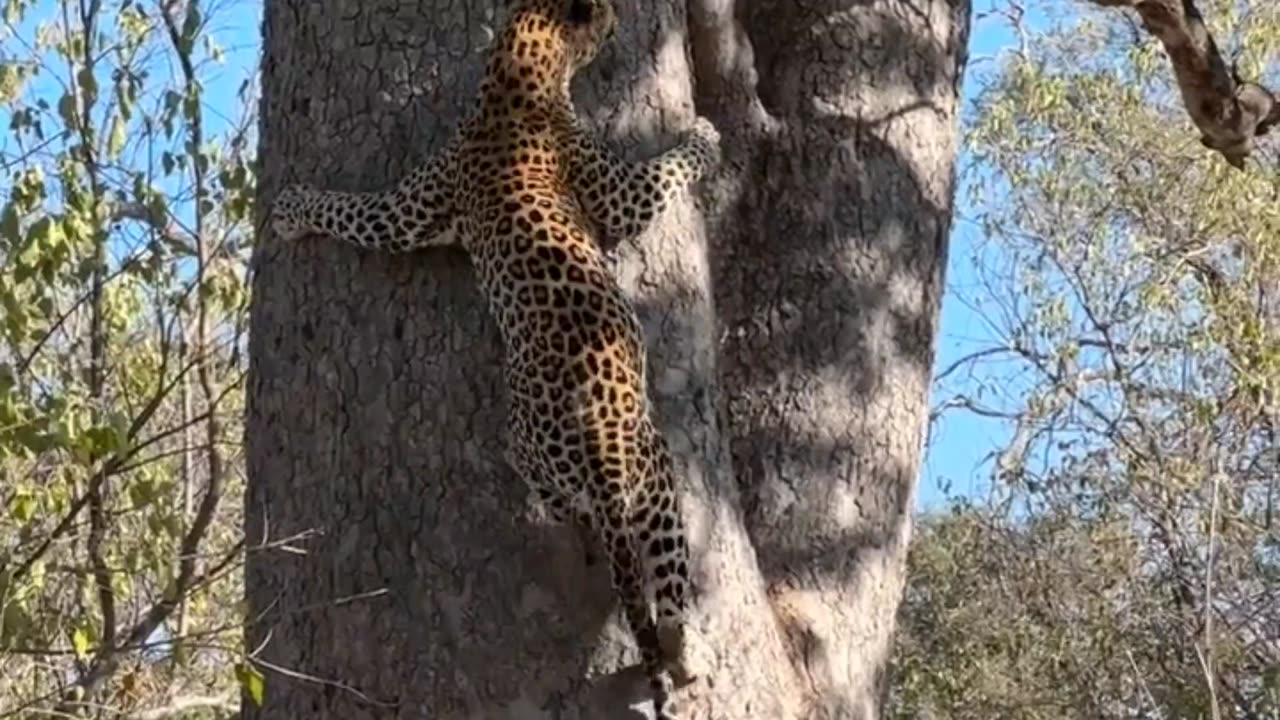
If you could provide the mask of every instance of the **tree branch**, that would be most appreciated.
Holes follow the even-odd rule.
[[[212,522],[221,499],[225,470],[218,442],[221,432],[217,408],[221,395],[214,384],[205,352],[210,342],[208,323],[208,301],[200,291],[206,283],[209,255],[206,236],[204,200],[208,195],[203,165],[199,157],[193,157],[192,170],[196,193],[195,229],[196,279],[197,296],[195,341],[198,347],[194,370],[205,401],[204,418],[208,485],[191,523],[181,541],[176,576],[163,595],[130,630],[122,644],[103,644],[88,670],[76,684],[87,696],[117,669],[125,648],[145,641],[173,612],[197,579],[197,560],[199,548]],[[161,4],[160,14],[183,73],[187,97],[198,97],[199,87],[189,50],[171,6]],[[203,129],[199,112],[189,118],[188,133],[191,152],[198,155],[204,146]],[[187,13],[197,13],[200,5],[193,1],[186,8]],[[74,701],[64,701],[63,707],[74,707]]]
[[[1245,159],[1253,152],[1253,137],[1266,135],[1272,127],[1280,123],[1280,104],[1271,90],[1257,83],[1241,81],[1226,65],[1193,0],[1091,0],[1095,5],[1113,7],[1132,7],[1138,12],[1146,29],[1161,41],[1170,59],[1186,110],[1202,134],[1200,141],[1204,146],[1218,152],[1234,167],[1243,171]]]
[[[233,714],[239,710],[239,704],[233,696],[189,696],[176,698],[167,704],[162,706],[132,712],[122,716],[123,720],[159,720],[187,713],[193,710],[202,709],[209,709],[221,711],[227,714]]]
[[[55,527],[35,551],[30,554],[14,571],[12,577],[16,580],[23,578],[34,564],[49,550],[56,541],[70,530],[78,516],[83,510],[99,487],[125,463],[147,444],[135,445],[133,441],[159,409],[175,383],[177,379],[168,385],[161,383],[148,403],[132,421],[126,435],[129,440],[129,448],[103,460],[104,466],[91,476],[90,485],[87,491],[74,502]],[[159,374],[162,379],[168,370],[170,344],[167,333],[162,333]],[[179,378],[185,373],[185,369],[179,373]]]
[[[128,220],[140,223],[154,231],[167,245],[189,256],[195,254],[194,239],[167,216],[139,202],[118,203],[113,209],[113,220],[117,222]]]

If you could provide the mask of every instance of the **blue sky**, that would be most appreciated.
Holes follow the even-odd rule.
[[[936,366],[944,369],[961,357],[995,341],[981,304],[975,306],[982,264],[992,260],[993,249],[984,245],[980,230],[969,219],[974,213],[962,191],[957,195],[958,213],[954,223]],[[947,414],[933,427],[917,495],[919,508],[935,507],[946,498],[942,486],[948,486],[952,494],[983,493],[990,470],[990,455],[1008,435],[1009,428],[1002,422],[958,411]],[[212,137],[227,129],[236,118],[240,85],[256,74],[260,41],[260,0],[223,0],[207,5],[206,16],[213,18],[208,29],[225,54],[222,63],[207,68],[204,77],[207,133]],[[972,100],[980,73],[993,69],[992,58],[1014,44],[1014,36],[1000,19],[982,17],[992,9],[993,0],[976,0],[975,19],[970,46],[971,63],[964,87],[965,106]],[[945,390],[973,393],[994,368],[988,364],[972,377],[957,373]],[[30,38],[29,29],[56,9],[56,3],[46,2],[18,31]],[[1043,15],[1025,19],[1031,28],[1043,25]],[[15,148],[0,143],[0,157],[11,156]],[[36,89],[43,94],[54,78],[45,78]],[[0,111],[0,123],[7,127],[9,118]],[[941,400],[945,393],[935,389],[934,402]],[[968,162],[963,153],[959,162]]]
[[[962,358],[999,340],[986,318],[988,309],[977,299],[981,294],[980,271],[983,263],[991,261],[995,249],[984,245],[982,231],[971,221],[976,209],[969,204],[963,181],[956,194],[957,210],[953,222],[946,282],[934,370],[940,372]],[[931,428],[917,494],[917,509],[937,507],[948,495],[975,495],[985,492],[991,467],[990,456],[1012,432],[1007,422],[957,410],[945,413]],[[996,4],[991,0],[976,0],[969,49],[970,61],[962,91],[962,101],[967,111],[979,87],[981,73],[993,71],[996,58],[1006,49],[1015,46],[1016,38],[1006,23],[995,17],[987,17]],[[931,402],[936,405],[952,392],[976,393],[977,387],[993,368],[990,363],[981,365],[971,381],[963,369],[943,387],[935,386]],[[1044,17],[1033,12],[1026,20],[1028,27],[1038,27]],[[971,159],[963,148],[958,162],[964,167]]]

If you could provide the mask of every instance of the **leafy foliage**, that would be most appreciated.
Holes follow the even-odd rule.
[[[239,459],[242,368],[238,366],[247,294],[248,220],[254,188],[247,117],[228,121],[205,97],[204,85],[219,55],[200,3],[143,5],[130,0],[63,2],[8,0],[0,11],[0,116],[8,130],[0,147],[0,309],[0,604],[0,654],[7,658],[0,679],[0,715],[35,707],[74,711],[80,702],[121,712],[152,708],[191,693],[234,691],[240,587]],[[246,106],[253,88],[247,81],[240,91]]]
[[[1111,13],[1087,12],[1025,38],[1024,51],[1007,56],[982,90],[968,126],[970,198],[989,243],[978,250],[983,288],[968,300],[982,309],[1000,339],[944,373],[968,366],[984,387],[981,396],[943,376],[944,406],[1004,419],[1011,437],[996,460],[990,501],[926,519],[916,540],[899,654],[898,718],[1272,718],[1280,714],[1280,560],[1275,505],[1280,489],[1280,285],[1280,178],[1273,149],[1242,174],[1203,150],[1178,106],[1170,72],[1156,42]],[[1264,52],[1280,46],[1280,6],[1200,3],[1220,37],[1229,37],[1254,75],[1277,75]]]
[[[1240,175],[1196,142],[1158,44],[1115,12],[1087,12],[1023,40],[988,79],[967,126],[970,200],[989,242],[978,257],[986,284],[975,298],[1002,340],[971,357],[985,393],[976,396],[942,374],[943,406],[1005,419],[1013,432],[997,460],[990,503],[961,503],[921,522],[912,556],[897,657],[893,710],[897,718],[1275,718],[1280,710],[1280,535],[1274,520],[1280,473],[1275,425],[1280,416],[1280,181],[1273,149]],[[208,98],[221,56],[212,19],[227,6],[99,0],[6,0],[0,8],[0,173],[0,552],[0,716],[30,709],[145,711],[226,715],[240,697],[261,704],[270,681],[240,648],[241,372],[254,176],[250,114],[228,120]],[[1245,76],[1275,79],[1280,6],[1214,0],[1201,6]],[[248,108],[253,85],[244,84],[239,101]]]

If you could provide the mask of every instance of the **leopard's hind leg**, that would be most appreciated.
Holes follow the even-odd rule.
[[[573,528],[583,555],[584,564],[588,567],[594,566],[599,560],[596,548],[596,539],[593,531],[594,523],[588,498],[583,494],[565,497],[530,457],[531,453],[517,443],[513,432],[506,447],[506,461],[528,488],[526,503],[535,512],[540,511],[551,524],[567,525]]]
[[[651,421],[647,419],[640,423],[637,435],[637,443],[640,451],[631,464],[638,497],[633,506],[631,524],[644,578],[656,612],[657,629],[666,667],[672,671],[678,684],[683,685],[692,680],[681,664],[684,648],[687,591],[690,587],[689,551],[671,454],[664,438]]]

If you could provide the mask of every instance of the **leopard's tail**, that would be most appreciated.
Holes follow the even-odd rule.
[[[645,535],[640,523],[657,510],[641,497],[626,493],[599,492],[609,484],[605,476],[590,484],[593,489],[594,523],[598,537],[603,544],[608,557],[613,588],[619,598],[628,624],[636,640],[641,656],[641,666],[650,683],[657,720],[677,720],[677,714],[670,696],[674,685],[672,677],[668,670],[668,655],[651,611],[649,590],[651,586],[648,564],[644,560],[646,546],[639,540]],[[632,477],[635,482],[644,484],[644,477]],[[615,472],[626,473],[629,469],[618,468]],[[645,489],[636,487],[642,495]],[[602,468],[606,475],[610,470]]]
[[[650,684],[656,720],[678,720],[678,714],[671,696],[673,684],[671,676],[664,663],[656,626],[648,612],[648,605],[644,601],[644,595],[640,594],[638,604],[635,591],[643,589],[638,587],[624,594],[622,599],[629,624],[635,636],[641,655],[641,664]]]
[[[627,622],[635,637],[641,656],[641,665],[651,685],[656,719],[661,720],[678,720],[670,697],[673,683],[666,666],[662,641],[650,610],[643,571],[644,564],[638,555],[634,537],[623,524],[611,522],[609,518],[626,518],[626,501],[623,497],[608,501],[613,507],[604,511],[605,517],[597,517],[596,522],[608,556],[613,587],[621,602]]]

